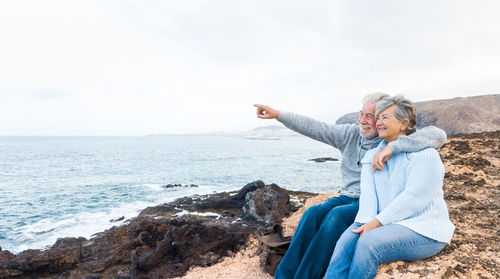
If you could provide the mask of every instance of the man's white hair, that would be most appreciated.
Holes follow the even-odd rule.
[[[376,93],[372,93],[367,95],[363,97],[362,101],[362,105],[363,104],[370,102],[377,102],[385,98],[390,97],[390,95],[385,93],[377,92]]]

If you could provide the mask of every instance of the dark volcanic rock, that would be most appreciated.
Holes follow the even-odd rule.
[[[123,216],[120,217],[115,219],[111,219],[110,222],[118,222],[123,220],[126,218]]]
[[[243,218],[249,220],[254,220],[264,224],[268,228],[281,223],[282,218],[286,216],[289,213],[295,211],[294,206],[289,202],[290,198],[287,192],[276,184],[272,184],[267,187],[258,188],[257,190],[250,192],[246,194],[245,203],[242,208],[243,212]]]
[[[177,184],[168,184],[162,187],[169,189],[167,188],[183,187],[199,187],[198,185],[194,184],[187,185]]]
[[[234,217],[235,217],[235,214],[231,212],[227,211],[223,211],[220,216],[221,218]]]
[[[245,199],[247,193],[253,191],[254,191],[265,186],[263,182],[259,180],[257,181],[256,181],[249,183],[242,188],[232,199],[235,200],[241,200]]]
[[[205,266],[214,264],[229,253],[233,253],[245,245],[250,234],[256,234],[275,224],[280,224],[283,217],[288,216],[299,207],[290,202],[290,194],[303,200],[315,194],[285,190],[274,184],[266,185],[261,181],[256,181],[246,185],[238,192],[187,197],[165,204],[143,210],[138,217],[128,220],[126,224],[101,232],[88,240],[84,238],[60,238],[49,250],[27,250],[15,256],[8,251],[0,251],[0,278],[165,278],[181,276],[193,265]],[[220,218],[208,217],[196,214],[196,212],[216,212],[221,214]],[[177,217],[173,216],[182,210],[193,213]]]
[[[339,161],[339,159],[328,157],[323,157],[319,158],[315,158],[307,160],[309,161],[313,161],[319,163],[329,161]]]
[[[137,248],[132,253],[131,262],[136,273],[144,273],[161,277],[181,276],[193,265],[199,265],[204,266],[215,263],[222,257],[227,255],[227,251],[235,251],[243,245],[244,245],[249,235],[256,227],[250,224],[246,226],[241,226],[241,224],[221,221],[216,222],[199,220],[190,216],[181,218],[169,219],[159,221],[158,226],[152,227],[147,226],[144,230],[136,230],[134,234],[137,236],[138,242]],[[157,231],[162,225],[166,231],[161,230]],[[138,227],[141,228],[144,224]]]
[[[272,222],[281,222],[279,216],[287,216],[290,212],[294,212],[297,208],[294,204],[289,202],[289,196],[293,195],[301,197],[302,199],[314,195],[310,193],[289,191],[281,188],[274,184],[270,185],[266,185],[260,180],[249,183],[237,192],[226,192],[207,195],[197,195],[180,198],[172,202],[144,209],[138,216],[153,216],[172,217],[184,210],[190,212],[197,213],[212,212],[220,214],[224,212],[224,218],[232,214],[237,217],[264,223],[266,227],[273,225]],[[252,194],[252,198],[248,199],[248,193],[260,193],[256,195]],[[267,211],[273,211],[278,210],[274,214]],[[275,214],[275,219],[269,216]],[[265,206],[262,200],[266,201]],[[257,204],[258,209],[254,208]]]
[[[0,257],[0,265],[1,269],[0,274],[0,278],[8,278],[15,276],[33,274],[58,273],[73,268],[78,262],[78,258],[73,255],[72,251],[68,249],[53,248],[45,251],[39,250],[26,250],[15,256],[7,251],[2,251]]]

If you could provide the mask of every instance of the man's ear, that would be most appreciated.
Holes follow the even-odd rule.
[[[403,120],[402,123],[402,127],[401,125],[400,131],[402,132],[406,131],[406,128],[407,130],[409,124],[409,120]]]

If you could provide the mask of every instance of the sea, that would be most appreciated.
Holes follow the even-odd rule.
[[[61,237],[90,237],[94,234],[120,224],[137,215],[144,208],[171,201],[179,197],[239,190],[249,182],[261,180],[268,184],[275,183],[287,189],[314,192],[338,192],[340,185],[340,161],[314,162],[308,159],[323,157],[340,158],[340,152],[333,147],[302,136],[292,136],[276,138],[250,138],[238,136],[189,136],[92,137],[0,137],[0,249],[16,253],[29,249],[45,249]],[[164,188],[166,184],[198,185],[198,187],[184,187]],[[113,221],[123,216],[124,221]]]

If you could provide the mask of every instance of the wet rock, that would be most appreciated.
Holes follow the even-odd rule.
[[[163,187],[165,188],[169,188],[180,187],[183,185],[179,184],[168,184]]]
[[[222,217],[220,218],[225,218],[230,217],[228,218],[232,217],[235,217],[235,214],[229,211],[223,211],[220,216]]]
[[[194,184],[187,185],[186,183],[186,185],[178,184],[168,184],[162,187],[169,189],[167,188],[183,187],[199,187],[198,185]]]
[[[265,187],[271,187],[268,185],[266,186],[263,181],[258,180],[247,184],[237,192],[225,192],[206,195],[195,195],[193,196],[180,198],[172,202],[144,209],[138,216],[153,216],[172,217],[176,214],[183,211],[204,213],[205,212],[212,212],[220,214],[225,211],[230,212],[239,218],[243,217],[242,208],[246,201],[247,194]],[[309,197],[315,195],[311,193],[301,192],[297,192],[281,189],[288,195],[292,194],[301,196],[302,197]],[[292,210],[296,210],[298,208],[291,206]]]
[[[245,200],[236,200],[231,197],[237,192],[224,192],[222,193],[217,193],[209,195],[197,195],[176,199],[175,201],[157,206],[149,207],[141,211],[140,216],[153,216],[172,217],[176,214],[184,210],[190,212],[215,212],[220,213],[223,211],[230,211],[238,215],[238,211],[241,207],[244,201]]]
[[[319,163],[329,161],[339,161],[339,159],[328,157],[323,157],[319,158],[315,158],[307,160],[309,161],[313,161]]]
[[[78,238],[60,238],[49,250],[28,250],[16,255],[6,251],[0,251],[0,278],[9,278],[16,276],[24,278],[146,278],[183,276],[190,267],[211,265],[245,245],[250,234],[258,234],[271,224],[280,223],[282,218],[291,214],[297,207],[290,202],[290,194],[303,197],[315,195],[301,192],[288,191],[274,184],[266,185],[261,181],[256,181],[246,185],[238,192],[225,193],[181,198],[173,202],[145,209],[135,218],[130,219],[127,223],[97,234],[92,239]],[[222,218],[215,219],[207,216],[187,215],[176,218],[173,214],[181,211],[212,212],[219,212]]]
[[[123,220],[126,218],[123,216],[120,217],[115,219],[111,219],[110,222],[118,222]]]

